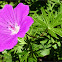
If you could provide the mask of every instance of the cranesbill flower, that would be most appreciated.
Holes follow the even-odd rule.
[[[26,32],[28,31],[30,26],[32,25],[33,21],[33,20],[30,16],[26,16],[29,14],[29,6],[27,5],[22,4],[24,3],[19,3],[13,10],[13,7],[11,5],[7,4],[5,5],[3,9],[0,9],[0,52],[4,51],[6,49],[11,49],[16,45],[18,41],[17,38],[19,37],[23,38],[24,37]]]

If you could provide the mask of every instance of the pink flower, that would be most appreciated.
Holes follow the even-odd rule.
[[[23,38],[28,30],[29,30],[29,28],[32,24],[34,22],[32,18],[30,16],[26,16],[29,14],[29,6],[27,5],[22,4],[24,3],[19,3],[13,10],[13,7],[11,5],[7,4],[5,5],[3,9],[0,9],[0,52],[4,51],[6,49],[11,49],[16,45],[18,41],[17,38],[19,37]]]

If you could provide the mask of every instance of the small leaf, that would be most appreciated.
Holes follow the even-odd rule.
[[[38,61],[33,58],[34,57],[29,57],[31,58],[28,58],[28,62],[36,62]]]
[[[50,54],[50,49],[43,49],[45,50],[41,50],[37,52],[38,56],[43,57]]]
[[[44,47],[42,45],[32,44],[32,49],[35,51],[40,49]]]
[[[52,44],[53,43],[55,43],[54,39],[51,37]]]
[[[52,28],[52,31],[58,35],[62,37],[62,29],[58,28]]]
[[[42,44],[45,44],[48,40],[47,39],[39,42]]]
[[[59,43],[58,41],[57,43],[60,48],[61,44],[60,41]]]
[[[57,45],[55,43],[52,47],[55,49],[57,49]]]
[[[48,29],[48,33],[52,36],[58,39],[57,35],[54,33],[55,32],[51,30],[53,29]]]
[[[18,40],[20,43],[18,44],[27,44],[24,40],[24,38],[18,38]]]
[[[10,5],[14,6],[15,4],[12,2],[10,2]]]

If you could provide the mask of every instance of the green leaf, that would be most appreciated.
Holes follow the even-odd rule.
[[[58,35],[62,37],[62,29],[58,28],[52,28],[52,31]]]
[[[60,0],[50,0],[56,3],[60,3]]]
[[[48,44],[44,46],[47,48],[51,47],[51,44]]]
[[[4,3],[0,5],[2,8],[7,4],[9,3],[4,1],[1,3]]]
[[[12,58],[11,54],[6,52],[5,50],[3,53],[3,59],[4,57],[3,61],[5,62],[9,62],[7,61],[12,62]]]
[[[44,8],[43,7],[41,8],[43,20],[45,21],[46,25],[48,25],[49,21],[49,19],[46,12]]]
[[[10,2],[10,5],[14,6],[15,4],[12,2]]]
[[[42,45],[32,44],[31,43],[33,51],[39,50],[40,49],[44,47]]]
[[[52,47],[55,49],[57,49],[57,45],[55,43]]]
[[[48,44],[52,43],[50,39],[48,42]]]
[[[52,36],[58,39],[59,39],[55,33],[52,29],[48,29],[48,33]]]
[[[51,42],[54,43],[55,43],[55,41],[51,36]]]
[[[27,62],[27,58],[28,58],[30,52],[24,51],[25,52],[18,53],[20,61],[21,62],[25,62],[23,61]]]
[[[33,52],[33,56],[37,62],[37,59],[34,53]]]
[[[38,61],[33,58],[33,57],[29,57],[28,60],[28,62],[36,62]]]
[[[58,25],[62,24],[62,21],[60,21],[62,18],[62,12],[60,12],[56,17],[54,20],[53,27],[57,26]]]
[[[24,40],[24,38],[20,38],[18,37],[19,44],[27,44]]]
[[[44,45],[48,40],[46,39],[47,40],[40,41],[40,43]]]
[[[33,18],[34,22],[34,24],[40,25],[40,27],[47,27],[46,22],[43,21],[42,17],[41,17],[37,14],[35,13],[32,18]]]
[[[61,44],[60,41],[59,43],[58,41],[57,43],[60,48]]]
[[[37,53],[39,57],[43,57],[50,54],[50,49],[43,49],[45,50],[41,50],[37,52]]]

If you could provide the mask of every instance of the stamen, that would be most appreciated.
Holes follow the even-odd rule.
[[[10,29],[12,33],[10,34],[12,35],[17,34],[19,32],[20,26],[19,27],[16,23],[14,28],[13,26],[9,25],[9,31]]]

